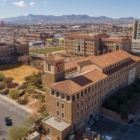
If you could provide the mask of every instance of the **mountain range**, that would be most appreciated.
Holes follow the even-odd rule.
[[[117,19],[111,18],[104,16],[95,17],[86,15],[64,15],[60,16],[48,15],[34,15],[30,14],[26,16],[23,16],[13,17],[0,19],[0,21],[5,21],[7,23],[36,23],[36,24],[42,21],[40,20],[43,20],[45,24],[46,23],[131,23],[135,20],[139,20],[132,17],[128,17],[120,18]]]

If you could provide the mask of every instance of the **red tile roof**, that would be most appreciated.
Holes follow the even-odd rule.
[[[51,55],[45,58],[44,59],[44,60],[51,61],[55,61],[64,59],[64,58],[57,55]]]
[[[99,39],[98,37],[94,36],[83,35],[77,34],[70,34],[65,37],[66,38],[73,38],[84,39],[88,39],[92,40]]]
[[[106,42],[120,43],[127,42],[131,42],[131,39],[127,38],[123,39],[119,39],[109,38],[101,38],[101,41]]]
[[[101,72],[97,70],[93,70],[93,71],[88,72],[85,74],[75,77],[72,79],[71,79],[64,81],[56,83],[50,86],[50,88],[56,90],[60,92],[69,94],[71,95],[75,93],[80,91],[81,90],[86,88],[87,87],[92,85],[92,84],[97,82],[107,77],[107,75],[106,75]]]

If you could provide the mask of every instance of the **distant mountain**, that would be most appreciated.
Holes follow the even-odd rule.
[[[95,17],[86,15],[64,15],[60,16],[46,15],[34,15],[30,14],[27,16],[22,16],[6,18],[0,19],[1,20],[6,21],[4,22],[19,23],[38,23],[42,20],[46,23],[131,23],[135,20],[139,20],[132,17],[127,17],[115,19],[104,16]]]

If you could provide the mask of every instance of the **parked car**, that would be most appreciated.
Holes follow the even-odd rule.
[[[12,119],[9,117],[5,117],[4,119],[5,123],[7,126],[11,126],[12,124]]]
[[[112,140],[112,137],[111,137],[107,135],[106,136],[102,136],[102,139],[105,140]]]

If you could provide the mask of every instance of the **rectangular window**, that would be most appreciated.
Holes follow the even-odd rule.
[[[61,99],[64,99],[65,97],[65,95],[63,94],[61,94]]]
[[[64,104],[62,104],[62,108],[64,109]]]
[[[57,115],[59,115],[59,111],[57,111]]]
[[[48,71],[51,71],[51,65],[52,64],[48,63]]]
[[[79,92],[77,95],[77,99],[79,99]]]
[[[58,91],[56,95],[57,95],[58,98],[59,96],[59,92]]]
[[[94,90],[94,86],[92,86],[92,90]]]
[[[83,90],[81,93],[81,98],[83,95]]]
[[[57,100],[57,106],[59,106],[59,102]]]
[[[87,89],[85,89],[85,94],[87,94]]]
[[[54,95],[54,91],[52,89],[51,91],[51,95]]]
[[[81,105],[83,105],[83,101],[81,101]]]
[[[88,89],[88,92],[90,92],[90,86]]]
[[[70,101],[70,96],[67,96],[66,100],[69,101]]]
[[[72,101],[75,101],[75,96],[72,96]]]
[[[64,118],[64,113],[62,113],[62,118]]]

